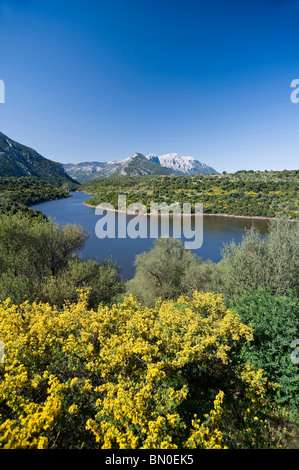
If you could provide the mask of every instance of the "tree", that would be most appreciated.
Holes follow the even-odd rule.
[[[217,268],[219,273],[217,290],[228,296],[241,295],[246,288],[253,288],[262,287],[270,290],[272,294],[279,295],[286,295],[289,291],[295,295],[299,296],[299,227],[298,223],[294,223],[281,219],[276,221],[272,221],[269,226],[269,232],[267,236],[263,236],[254,228],[246,232],[240,245],[233,242],[225,247],[222,254],[223,258],[220,262]]]
[[[194,290],[205,290],[205,286],[209,279],[211,268],[209,264],[201,263],[200,259],[185,248],[180,240],[171,238],[157,238],[153,249],[136,256],[135,264],[137,268],[135,276],[132,280],[127,283],[127,292],[132,293],[141,301],[147,305],[154,305],[158,297],[165,299],[175,299],[181,294],[191,295]]]
[[[84,232],[83,228],[76,225],[66,225],[61,227],[52,221],[34,221],[18,214],[13,216],[0,216],[0,299],[4,300],[9,297],[16,303],[27,301],[44,301],[61,307],[66,300],[74,301],[77,297],[76,289],[86,287],[91,289],[90,301],[92,306],[96,306],[100,302],[110,302],[117,293],[123,292],[123,282],[120,277],[119,269],[110,262],[106,262],[101,265],[94,260],[82,261],[76,253],[85,243],[87,236]]]
[[[124,282],[120,274],[120,270],[111,260],[106,260],[101,264],[91,259],[84,261],[76,257],[68,261],[68,265],[55,276],[50,276],[45,278],[42,284],[39,299],[44,302],[48,302],[61,308],[67,300],[71,302],[76,302],[78,295],[78,289],[88,289],[90,292],[88,302],[90,308],[97,308],[100,303],[107,304],[111,304],[116,298],[120,294],[124,293]]]

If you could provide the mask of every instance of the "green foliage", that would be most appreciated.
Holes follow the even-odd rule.
[[[46,278],[42,284],[39,300],[62,307],[65,303],[66,299],[71,302],[76,302],[78,295],[78,289],[90,289],[89,302],[90,308],[96,308],[101,303],[106,304],[110,304],[118,295],[124,291],[124,286],[120,275],[120,271],[118,267],[113,264],[110,260],[105,261],[101,264],[91,259],[84,261],[78,258],[70,259],[65,268],[59,271],[58,275],[53,275]]]
[[[136,273],[134,278],[126,284],[128,292],[132,292],[142,303],[149,306],[153,306],[159,297],[164,300],[171,299],[176,299],[180,294],[191,295],[194,290],[203,290],[209,278],[211,269],[211,264],[201,264],[200,259],[184,248],[180,240],[169,238],[170,239],[160,238],[155,241],[154,247],[151,251],[142,253],[136,256]]]
[[[153,249],[137,256],[135,261],[136,267],[135,277],[127,283],[128,291],[133,293],[141,301],[147,305],[153,305],[159,296],[163,299],[175,299],[180,294],[189,295],[195,290],[202,291],[220,292],[228,299],[237,295],[241,295],[246,289],[262,287],[269,290],[274,295],[286,295],[291,292],[295,297],[299,295],[299,225],[286,220],[275,220],[270,223],[268,236],[263,236],[254,228],[246,231],[241,244],[232,242],[225,247],[222,252],[222,259],[219,263],[203,262],[189,251],[185,249],[181,241],[176,239],[157,239]]]
[[[128,204],[138,202],[144,204],[149,212],[151,202],[159,204],[163,202],[169,203],[178,202],[182,208],[183,203],[203,203],[204,213],[209,214],[226,214],[242,216],[280,217],[284,216],[291,219],[297,219],[299,213],[298,182],[299,170],[290,170],[265,172],[241,171],[234,174],[178,176],[135,176],[106,178],[94,180],[82,186],[83,190],[95,196],[88,200],[87,204],[96,206],[104,202],[111,203],[117,209],[117,194],[126,195]]]
[[[220,296],[195,292],[191,298],[179,298],[177,302],[170,301],[160,302],[152,309],[139,305],[131,295],[122,304],[106,306],[93,310],[87,309],[87,295],[82,291],[79,301],[58,310],[47,304],[30,304],[12,305],[0,302],[0,338],[5,344],[5,364],[0,365],[0,447],[6,449],[31,448],[46,449],[204,449],[269,447],[278,445],[278,440],[272,441],[271,425],[275,413],[270,409],[273,386],[264,376],[262,370],[255,370],[247,363],[239,360],[243,345],[252,339],[252,330],[242,323],[238,316],[225,307]],[[230,433],[230,421],[238,422],[238,442]]]
[[[223,258],[220,262],[216,269],[218,270],[217,290],[223,293],[228,297],[236,295],[241,295],[244,289],[262,287],[268,289],[275,295],[283,295],[290,291],[297,296],[299,295],[299,227],[298,223],[294,223],[281,219],[270,223],[268,236],[264,237],[257,231],[253,229],[246,232],[240,245],[238,245],[233,242],[225,247],[222,254]]]
[[[267,236],[260,235],[254,228],[246,232],[240,245],[233,242],[226,246],[222,253],[223,259],[218,263],[202,262],[196,257],[191,255],[178,240],[157,239],[154,249],[135,258],[137,267],[135,278],[127,284],[129,291],[136,295],[139,300],[148,305],[153,305],[159,296],[165,299],[175,298],[181,294],[188,295],[191,290],[222,293],[227,306],[240,315],[243,323],[254,328],[254,341],[246,344],[241,356],[256,368],[262,368],[269,380],[280,385],[275,394],[275,400],[282,406],[298,408],[299,384],[298,366],[291,361],[291,342],[299,337],[299,264],[299,225],[283,219],[270,222]],[[193,377],[195,372],[189,372]],[[236,434],[236,428],[232,433]]]
[[[247,343],[244,348],[242,354],[245,360],[251,363],[254,367],[262,368],[270,381],[280,385],[276,393],[276,398],[279,403],[286,405],[292,405],[295,409],[299,404],[299,373],[298,365],[291,362],[291,354],[292,352],[291,343],[294,339],[299,338],[299,301],[298,297],[275,296],[260,287],[258,290],[250,290],[242,295],[229,300],[228,303],[230,307],[240,315],[242,322],[252,327],[254,341]]]
[[[0,299],[4,300],[9,297],[16,303],[20,303],[26,300],[35,301],[44,301],[61,306],[67,300],[73,300],[77,298],[76,289],[86,287],[92,290],[90,300],[92,307],[101,302],[109,303],[115,295],[123,290],[123,285],[119,275],[119,270],[109,262],[99,265],[96,261],[90,260],[85,262],[75,256],[75,252],[83,246],[86,239],[86,235],[81,227],[74,225],[66,225],[61,228],[51,220],[42,222],[31,220],[18,214],[13,217],[9,216],[0,216]]]
[[[180,384],[188,384],[189,396],[178,410],[184,418],[196,412],[203,417],[206,409],[203,403],[212,403],[219,386],[225,393],[222,427],[225,441],[231,448],[269,446],[268,437],[274,434],[277,445],[277,429],[264,420],[266,409],[244,400],[245,389],[240,389],[233,377],[240,363],[250,363],[255,370],[263,369],[264,376],[280,385],[273,394],[282,411],[289,420],[289,409],[298,410],[299,397],[298,365],[291,362],[291,342],[299,336],[299,225],[283,218],[270,223],[268,236],[263,236],[253,229],[246,232],[240,245],[232,243],[225,247],[220,263],[203,262],[175,239],[157,239],[153,249],[136,257],[136,275],[126,286],[127,293],[133,293],[143,305],[125,299],[123,306],[115,305],[115,299],[119,300],[124,292],[124,285],[117,267],[108,261],[100,265],[94,260],[83,261],[74,253],[85,244],[86,236],[82,228],[75,226],[60,227],[26,206],[35,202],[68,196],[67,190],[55,188],[35,178],[0,178],[0,278],[0,301],[10,297],[13,303],[40,301],[68,309],[68,301],[76,302],[79,288],[91,290],[88,300],[89,307],[97,309],[99,304],[110,304],[98,325],[106,330],[105,344],[111,342],[111,355],[104,356],[103,367],[110,368],[112,356],[116,366],[115,372],[119,374],[118,343],[121,350],[128,338],[125,334],[117,344],[113,319],[124,323],[126,329],[134,317],[132,336],[123,351],[124,363],[129,373],[142,363],[138,354],[145,354],[143,344],[137,355],[131,351],[138,346],[136,332],[139,327],[142,340],[152,333],[152,323],[141,323],[143,312],[146,320],[154,311],[143,306],[154,307],[158,298],[168,302],[167,306],[156,303],[164,316],[161,329],[163,353],[167,358],[171,341],[178,341],[172,359],[177,360],[177,352],[181,346],[188,357],[192,350],[188,342],[192,338],[201,349],[204,340],[195,335],[186,337],[180,334],[191,327],[199,308],[203,323],[209,322],[200,332],[208,337],[207,350],[212,352],[208,368],[191,359],[182,370],[168,374],[169,385],[176,390]],[[84,190],[97,195],[87,203],[111,202],[116,208],[118,194],[127,194],[127,203],[142,202],[149,208],[150,202],[204,202],[205,213],[225,213],[273,217],[283,213],[287,218],[296,218],[298,213],[298,171],[268,172],[239,171],[234,175],[198,175],[190,177],[118,177],[91,182]],[[230,362],[219,367],[219,357],[212,351],[216,340],[210,340],[219,316],[216,310],[208,311],[200,302],[201,294],[197,295],[195,310],[190,309],[190,302],[184,297],[175,302],[180,295],[191,297],[194,291],[205,292],[206,299],[214,292],[223,294],[225,306],[230,308],[232,315],[238,314],[243,324],[253,329],[253,341],[242,342],[242,346],[229,347]],[[79,413],[70,433],[64,422],[58,426],[66,447],[73,447],[72,434],[81,439],[77,424],[83,422],[84,413]],[[73,371],[68,357],[61,351],[52,365],[60,374],[62,361]],[[253,377],[249,368],[243,379],[257,385],[261,379],[259,374]],[[98,361],[98,350],[96,346],[94,387],[99,386]],[[89,410],[90,403],[81,397],[78,403],[81,411]],[[101,423],[100,416],[90,426],[96,437]],[[127,375],[121,389],[125,398],[123,403],[128,403]],[[136,389],[132,388],[130,398],[131,409],[135,412]],[[77,361],[79,381],[83,362],[70,354],[71,360]],[[67,338],[67,345],[82,334],[81,325],[75,335]],[[144,345],[151,348],[157,346],[151,334]],[[71,415],[74,411],[71,391],[67,402]],[[91,320],[90,340],[94,346],[94,324]],[[120,423],[121,428],[128,414],[125,408]],[[80,318],[88,313],[79,307]],[[232,327],[229,331],[233,338],[237,331]],[[89,379],[88,375],[82,378],[82,385]],[[272,419],[277,410],[273,408],[270,414]],[[111,410],[119,409],[116,401]],[[76,343],[69,344],[69,353]],[[106,431],[104,439],[110,439]],[[167,337],[168,328],[172,337]],[[226,321],[222,326],[226,332]],[[46,329],[46,337],[51,339]],[[166,390],[163,382],[161,390]]]
[[[65,197],[70,197],[69,190],[64,187],[58,188],[35,177],[2,177],[0,180],[0,215],[2,214],[13,215],[17,213],[22,213],[32,220],[37,218],[41,220],[46,218],[40,211],[36,211],[27,207],[28,206],[37,203]]]

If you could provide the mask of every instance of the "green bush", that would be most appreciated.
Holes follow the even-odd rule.
[[[93,260],[83,261],[76,255],[76,251],[83,246],[86,240],[86,235],[81,227],[74,225],[66,225],[62,227],[52,221],[31,220],[17,213],[15,216],[0,216],[0,299],[4,300],[9,297],[15,303],[20,303],[26,300],[48,302],[53,305],[62,306],[66,300],[75,301],[77,297],[77,289],[84,288],[91,288],[90,301],[90,306],[97,306],[99,302],[109,303],[116,294],[123,292],[123,285],[118,268],[108,261],[101,265]]]
[[[78,289],[88,289],[91,291],[89,297],[89,308],[97,308],[100,303],[106,304],[111,304],[120,293],[124,292],[124,285],[120,275],[119,268],[114,263],[109,260],[105,261],[101,264],[91,259],[84,261],[75,257],[69,261],[67,265],[58,275],[45,278],[42,284],[39,300],[62,307],[65,303],[66,299],[71,302],[76,302],[78,295]]]
[[[208,263],[201,263],[200,259],[185,248],[180,240],[171,238],[160,238],[155,241],[154,248],[148,252],[144,252],[137,256],[135,261],[136,271],[135,277],[127,283],[127,293],[132,293],[139,301],[148,306],[153,306],[158,298],[162,298],[163,300],[176,299],[182,294],[187,295],[191,295],[195,290],[204,291],[212,273],[212,265]]]
[[[217,283],[215,288],[229,297],[236,295],[241,295],[246,288],[253,288],[262,287],[270,290],[273,295],[285,295],[290,292],[297,296],[299,295],[299,227],[298,223],[292,223],[286,220],[281,219],[276,221],[271,222],[268,235],[264,237],[257,230],[253,229],[246,232],[240,245],[238,245],[233,242],[224,248],[222,255],[223,257],[218,266]]]
[[[243,349],[242,354],[245,360],[250,362],[254,367],[261,368],[265,371],[265,374],[271,382],[275,382],[280,385],[276,393],[276,400],[280,403],[286,405],[292,405],[295,409],[299,404],[299,371],[298,364],[294,364],[291,359],[291,354],[293,350],[290,343],[295,339],[299,338],[299,298],[291,296],[275,296],[260,287],[259,289],[249,291],[240,296],[235,297],[228,302],[228,305],[241,316],[242,322],[252,327],[254,331],[253,335],[254,341],[248,343]]]

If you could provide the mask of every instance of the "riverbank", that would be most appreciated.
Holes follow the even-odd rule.
[[[256,216],[234,215],[231,214],[203,213],[202,216],[211,216],[224,217],[241,219],[258,220],[278,220],[274,217]],[[124,213],[128,215],[148,215],[146,216],[155,215],[164,215],[154,211],[145,214],[141,214],[136,211],[134,212],[116,209],[108,209],[103,206],[96,206],[86,203],[89,201],[82,203],[87,207],[95,209],[97,208],[99,209],[112,211],[118,213]],[[172,213],[168,213],[164,214],[171,217],[177,215]],[[189,216],[190,214],[179,213],[178,216]],[[292,219],[285,219],[291,222],[298,222],[298,220]],[[195,216],[195,214],[191,214],[191,216]],[[88,192],[84,194],[89,194]],[[202,214],[197,214],[200,215]]]
[[[261,220],[270,221],[274,219],[281,218],[292,221],[298,221],[299,211],[298,190],[299,170],[261,172],[243,171],[228,175],[218,175],[216,179],[210,175],[179,175],[168,178],[163,178],[156,176],[113,177],[93,180],[82,187],[83,191],[97,195],[90,200],[90,205],[94,206],[99,204],[110,203],[117,209],[118,208],[117,195],[125,195],[128,203],[139,202],[145,205],[148,211],[156,208],[150,204],[164,202],[169,205],[176,202],[180,205],[183,213],[183,203],[190,203],[193,208],[199,202],[203,204],[204,215],[219,217],[232,217],[236,219]],[[119,206],[120,209],[125,208],[126,204]]]
[[[96,232],[97,223],[104,218],[95,214],[95,209],[84,205],[84,202],[88,202],[89,196],[81,192],[72,192],[73,197],[43,203],[34,207],[61,225],[70,224],[80,225],[89,236],[84,246],[79,252],[83,259],[91,258],[101,262],[109,258],[115,260],[121,270],[123,277],[128,280],[133,278],[135,274],[135,261],[136,255],[150,250],[154,243],[154,238],[149,232],[146,238],[132,238],[128,236],[122,238],[118,236],[118,225],[116,220],[115,228],[117,230],[115,238],[110,237],[98,238]],[[251,221],[239,218],[219,217],[205,217],[201,219],[204,225],[204,241],[202,247],[191,251],[205,261],[210,260],[217,264],[221,259],[221,252],[224,244],[228,244],[233,240],[237,243],[241,243],[245,230],[250,229],[253,223],[261,235],[267,235],[269,221],[256,219]],[[181,227],[181,240],[184,245],[191,237],[188,231],[189,223],[191,223],[190,231],[194,228],[193,223],[197,218],[186,218],[176,219],[182,224],[186,219],[187,225]],[[169,234],[173,234],[173,224],[174,218],[170,217],[169,222]],[[123,215],[129,224],[134,215]],[[158,223],[162,222],[164,218],[157,217]],[[151,219],[142,217],[149,223]],[[160,225],[158,225],[158,231],[160,235]],[[116,214],[115,219],[122,214]]]

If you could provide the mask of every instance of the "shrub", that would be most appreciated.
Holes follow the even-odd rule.
[[[26,303],[16,306],[8,300],[0,304],[0,336],[5,346],[5,363],[0,365],[0,446],[4,448],[222,448],[235,443],[225,426],[226,416],[246,432],[251,420],[255,427],[245,446],[267,446],[267,434],[264,421],[271,385],[260,370],[254,370],[249,364],[238,360],[243,344],[252,339],[252,330],[240,322],[239,316],[224,307],[221,296],[195,293],[192,298],[182,297],[176,301],[159,301],[154,309],[140,306],[132,296],[111,307],[100,306],[97,311],[87,309],[87,294],[81,293],[79,302],[65,306],[61,312],[47,304]]]
[[[5,300],[8,296],[16,303],[21,303],[26,300],[47,302],[62,307],[66,300],[73,302],[77,299],[77,288],[89,288],[91,292],[89,299],[90,307],[96,307],[99,302],[109,303],[119,293],[123,293],[124,286],[119,270],[110,260],[100,264],[93,260],[83,261],[76,255],[76,251],[83,246],[86,240],[86,235],[81,227],[74,225],[66,225],[62,227],[52,221],[38,221],[30,220],[23,216],[17,215],[13,217],[5,216],[0,217],[0,299]]]
[[[100,264],[94,260],[90,259],[83,261],[78,258],[70,259],[67,265],[58,275],[45,278],[41,286],[39,298],[42,302],[47,302],[62,308],[66,301],[75,302],[78,296],[77,290],[81,288],[89,289],[90,291],[88,302],[90,308],[97,308],[100,303],[111,304],[118,295],[124,292],[124,283],[121,277],[119,268],[111,261],[107,260]]]
[[[261,368],[265,371],[265,375],[273,382],[277,382],[280,386],[277,390],[276,399],[279,403],[286,405],[292,405],[294,409],[299,405],[299,384],[298,365],[291,362],[291,354],[293,351],[291,344],[293,340],[299,338],[299,298],[288,296],[290,297],[282,296],[276,297],[260,287],[259,289],[245,293],[241,297],[236,297],[229,302],[230,307],[239,314],[243,323],[253,328],[253,341],[245,345],[242,353],[244,358],[257,368]]]
[[[298,297],[299,293],[299,227],[298,223],[292,223],[286,220],[277,220],[270,224],[268,236],[264,237],[254,229],[246,232],[240,245],[238,245],[233,242],[225,247],[223,251],[223,258],[220,262],[218,268],[218,281],[217,289],[225,294],[229,297],[242,294],[244,289],[261,287],[269,290],[275,295],[285,295],[291,292]]]
[[[136,273],[134,278],[127,283],[127,293],[132,293],[139,301],[148,306],[153,306],[158,298],[165,300],[178,298],[181,294],[190,295],[196,290],[204,290],[211,274],[212,264],[202,263],[200,259],[185,248],[180,240],[171,238],[157,238],[153,249],[136,256]]]

